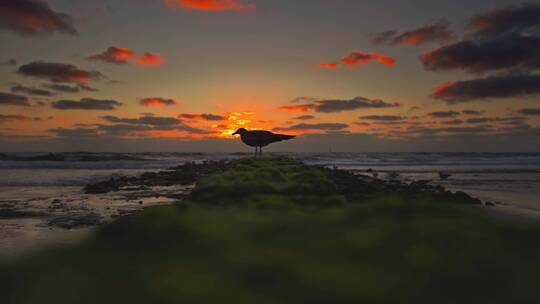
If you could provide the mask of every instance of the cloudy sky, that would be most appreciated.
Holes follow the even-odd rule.
[[[299,135],[295,141],[275,145],[271,151],[540,151],[540,5],[506,0],[415,0],[409,1],[311,0],[1,0],[0,10],[0,151],[247,151],[230,134],[240,127]]]

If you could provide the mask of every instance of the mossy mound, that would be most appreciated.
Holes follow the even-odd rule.
[[[380,193],[358,203],[350,203],[340,191],[340,186],[322,170],[284,159],[248,159],[233,163],[223,171],[201,180],[189,202],[168,206],[152,207],[103,227],[92,240],[80,245],[41,253],[0,267],[0,296],[4,303],[251,303],[491,303],[540,303],[538,288],[540,281],[540,226],[502,221],[487,217],[479,208],[422,195],[414,196],[397,193]],[[321,203],[332,197],[340,197],[340,204]]]
[[[270,158],[260,159],[246,158],[231,163],[225,171],[208,176],[199,180],[191,196],[192,200],[200,203],[231,206],[238,205],[264,208],[268,207],[291,206],[297,204],[307,206],[332,206],[345,203],[345,197],[338,192],[336,186],[320,169],[286,158]]]

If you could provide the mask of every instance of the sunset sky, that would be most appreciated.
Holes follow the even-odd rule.
[[[415,0],[411,1],[307,0],[1,0],[0,10],[0,151],[250,151],[230,135],[239,127],[270,130],[281,133],[299,135],[295,141],[277,144],[268,150],[288,151],[540,151],[540,5],[509,0]]]

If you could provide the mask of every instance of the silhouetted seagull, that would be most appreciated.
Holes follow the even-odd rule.
[[[269,131],[259,130],[249,131],[243,128],[240,128],[235,132],[231,135],[240,135],[242,142],[247,145],[255,148],[255,156],[262,155],[262,147],[268,146],[270,144],[281,141],[285,140],[289,140],[295,137],[291,135],[277,134],[273,133]]]

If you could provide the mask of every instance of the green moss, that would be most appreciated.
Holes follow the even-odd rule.
[[[259,159],[247,158],[233,162],[227,170],[211,175],[200,180],[191,196],[194,201],[214,205],[225,205],[229,206],[238,205],[246,206],[253,205],[260,207],[269,207],[286,204],[295,204],[313,206],[331,206],[341,204],[345,202],[344,196],[338,193],[336,185],[319,169],[285,158],[269,158]]]
[[[333,181],[318,169],[285,159],[245,159],[234,163],[226,170],[208,177],[199,183],[190,202],[169,206],[153,207],[133,216],[123,218],[102,228],[92,240],[82,245],[45,252],[0,267],[0,294],[6,303],[302,303],[539,303],[538,284],[540,280],[540,227],[492,219],[473,206],[433,200],[430,196],[410,196],[383,193],[357,204],[349,204]],[[336,198],[340,203],[328,203],[329,198]]]

